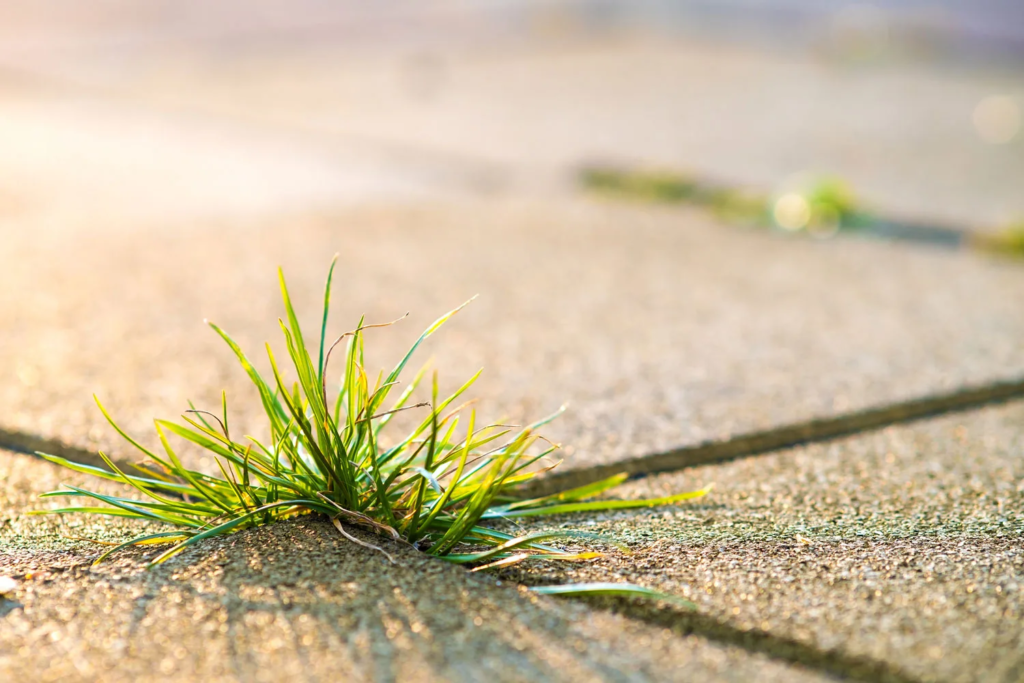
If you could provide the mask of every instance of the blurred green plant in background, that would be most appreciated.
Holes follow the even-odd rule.
[[[611,166],[592,166],[579,170],[578,181],[585,190],[615,199],[660,204],[686,204],[704,207],[726,222],[739,225],[778,229],[791,233],[803,233],[819,238],[829,238],[841,232],[855,232],[880,239],[902,239],[960,248],[966,248],[1007,257],[1024,258],[1024,221],[989,231],[884,219],[863,208],[849,184],[835,176],[798,175],[782,184],[782,189],[769,197],[755,191],[728,187],[700,181],[692,177],[663,170],[629,170]]]
[[[580,184],[588,190],[617,198],[652,203],[675,204],[687,203],[707,207],[724,220],[735,223],[765,227],[775,226],[793,232],[804,230],[817,236],[829,236],[839,230],[855,227],[860,219],[854,194],[847,184],[837,178],[829,177],[803,179],[798,186],[773,198],[753,191],[727,187],[701,182],[690,177],[667,171],[630,171],[603,166],[583,168],[579,175]]]

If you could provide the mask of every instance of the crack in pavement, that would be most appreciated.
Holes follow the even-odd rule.
[[[592,483],[625,472],[633,478],[758,455],[808,443],[831,440],[880,429],[897,424],[934,417],[948,413],[973,410],[988,405],[1024,398],[1024,377],[1016,379],[997,381],[981,386],[962,388],[946,393],[926,396],[829,417],[817,418],[769,429],[742,434],[721,440],[708,441],[624,460],[554,473],[537,480],[520,492],[526,497],[541,496]]]
[[[63,458],[77,463],[109,470],[97,452],[64,443],[58,440],[20,431],[6,429],[0,426],[0,448],[13,452],[36,456],[38,452],[43,452]],[[115,459],[114,462],[119,466],[130,464],[123,460]]]
[[[1024,377],[997,381],[980,386],[963,388],[942,394],[934,394],[830,417],[818,418],[739,435],[721,440],[709,441],[610,463],[578,468],[546,475],[518,491],[525,497],[541,496],[592,483],[624,472],[634,478],[764,454],[799,445],[836,439],[876,430],[898,424],[935,417],[948,413],[974,410],[985,406],[1024,398]],[[0,427],[0,448],[34,456],[40,451],[82,464],[108,469],[97,452],[34,434]],[[132,465],[128,461],[114,458],[118,467]]]
[[[947,413],[971,410],[991,404],[1024,398],[1024,377],[922,397],[827,418],[819,418],[746,434],[723,440],[682,447],[629,460],[550,475],[528,490],[530,496],[582,485],[625,471],[636,477],[762,454],[797,445],[849,436],[909,421],[924,419]],[[609,606],[629,618],[670,629],[681,636],[691,634],[845,680],[893,683],[920,683],[919,679],[902,672],[896,665],[867,657],[820,649],[812,645],[757,629],[744,630],[710,615],[619,600],[595,600],[594,607]],[[96,452],[36,435],[0,428],[0,448],[32,455],[42,450],[83,464],[104,467]]]

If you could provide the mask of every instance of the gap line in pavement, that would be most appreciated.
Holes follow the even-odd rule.
[[[950,391],[864,409],[835,416],[816,418],[768,429],[741,434],[724,439],[704,442],[608,463],[566,470],[544,476],[528,488],[522,490],[523,495],[534,497],[588,484],[624,472],[634,478],[768,453],[804,444],[832,440],[880,429],[893,425],[930,418],[949,413],[974,410],[985,406],[1024,398],[1024,377]],[[33,455],[40,451],[86,465],[106,468],[98,452],[31,433],[0,427],[0,448],[15,452]],[[119,467],[128,462],[113,459]]]
[[[768,453],[804,444],[832,440],[884,428],[893,425],[934,417],[948,413],[973,410],[988,405],[1024,398],[1024,377],[953,390],[829,417],[821,417],[768,429],[741,434],[724,439],[708,441],[604,464],[555,472],[537,480],[522,493],[530,497],[548,494],[591,483],[625,472],[634,478]]]

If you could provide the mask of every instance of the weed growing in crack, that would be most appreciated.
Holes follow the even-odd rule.
[[[310,356],[282,274],[278,271],[287,321],[279,320],[297,382],[287,384],[269,344],[267,350],[273,377],[265,380],[226,331],[211,323],[213,330],[227,343],[258,390],[269,427],[266,443],[250,436],[239,442],[231,436],[226,399],[223,394],[220,415],[192,408],[182,416],[182,422],[154,421],[162,452],[149,450],[119,427],[97,398],[97,404],[114,429],[146,458],[129,474],[101,453],[109,471],[41,453],[43,458],[73,470],[124,484],[135,491],[134,497],[111,496],[72,486],[42,495],[79,497],[100,503],[37,512],[109,515],[166,523],[174,529],[141,535],[104,553],[96,562],[125,547],[152,544],[171,544],[149,564],[156,565],[206,538],[273,522],[299,514],[323,514],[349,541],[388,553],[349,534],[345,526],[357,526],[451,562],[475,566],[475,570],[507,566],[529,560],[582,560],[599,553],[569,553],[549,544],[559,537],[594,537],[583,533],[562,530],[513,536],[487,525],[489,521],[534,516],[668,505],[704,495],[707,489],[662,498],[630,501],[591,500],[626,480],[625,474],[549,496],[525,500],[515,498],[514,488],[540,474],[537,462],[557,449],[534,432],[551,418],[521,429],[500,425],[477,426],[476,412],[452,405],[477,379],[479,372],[452,394],[440,400],[435,372],[430,403],[408,404],[425,375],[425,368],[399,393],[399,378],[418,346],[463,307],[452,310],[430,325],[390,373],[371,382],[364,368],[364,330],[389,325],[359,325],[328,346],[326,334],[334,262],[327,277],[317,358]],[[538,591],[559,594],[628,594],[667,597],[630,584],[582,584],[569,587],[540,587]],[[216,462],[221,477],[186,468],[172,446],[170,436],[196,445]],[[384,448],[380,436],[397,412],[422,408],[428,414],[403,438]],[[348,342],[340,385],[332,398],[328,393],[327,370],[332,353],[342,341]]]

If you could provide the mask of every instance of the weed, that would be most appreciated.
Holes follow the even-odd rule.
[[[624,172],[612,168],[594,167],[580,170],[580,181],[583,186],[595,191],[633,199],[659,203],[675,203],[695,200],[700,192],[698,185],[690,179],[669,172]]]
[[[971,235],[970,244],[979,250],[1001,256],[1020,258],[1024,257],[1024,221],[1008,226],[994,232],[981,232]]]
[[[768,227],[779,224],[777,205],[769,198],[755,192],[725,187],[666,171],[637,171],[621,170],[611,167],[589,167],[579,170],[579,181],[586,189],[609,196],[649,203],[666,204],[688,203],[709,208],[723,220],[744,225]],[[795,227],[781,226],[790,229],[805,229],[819,236],[827,236],[839,229],[854,228],[871,219],[859,209],[852,193],[846,184],[836,178],[824,177],[804,179],[797,191],[783,195],[796,199],[798,211],[802,215]]]
[[[479,371],[451,395],[439,400],[436,371],[433,376],[431,402],[408,405],[425,374],[425,368],[399,393],[399,379],[416,349],[463,307],[452,310],[429,326],[390,373],[371,380],[364,370],[364,330],[385,326],[360,324],[328,346],[326,336],[334,262],[325,289],[317,359],[309,354],[282,272],[278,271],[287,321],[279,320],[297,382],[288,385],[269,343],[266,348],[273,377],[265,380],[228,334],[213,323],[209,325],[226,342],[259,392],[270,438],[235,440],[230,431],[226,396],[222,393],[220,415],[192,408],[182,416],[182,422],[154,421],[162,453],[148,449],[121,429],[97,398],[97,405],[115,430],[146,458],[132,475],[101,453],[109,471],[41,453],[43,458],[73,470],[124,484],[134,490],[132,498],[107,495],[72,486],[42,495],[87,498],[90,504],[37,512],[110,515],[164,523],[174,529],[141,535],[106,551],[96,562],[125,547],[152,544],[171,544],[149,564],[156,565],[206,538],[309,513],[326,515],[346,538],[384,553],[383,549],[350,535],[345,526],[357,526],[451,562],[476,565],[476,569],[503,567],[530,559],[576,560],[594,557],[597,553],[569,553],[548,544],[558,537],[593,537],[570,531],[535,533],[514,537],[487,524],[493,520],[672,504],[704,495],[707,489],[661,498],[635,501],[591,500],[626,480],[624,474],[572,490],[529,500],[516,499],[513,488],[540,474],[538,463],[557,448],[534,432],[551,418],[522,429],[493,424],[478,428],[476,412],[452,405],[477,379]],[[220,477],[185,467],[171,443],[171,436],[197,446],[216,463]],[[385,448],[381,433],[399,411],[422,409],[427,413],[406,435]],[[347,344],[340,386],[331,399],[327,389],[328,365],[333,351],[344,340]],[[608,587],[579,586],[561,593],[589,594],[608,591]],[[615,590],[651,595],[640,588],[623,585]],[[393,392],[399,394],[388,406],[384,405]]]

